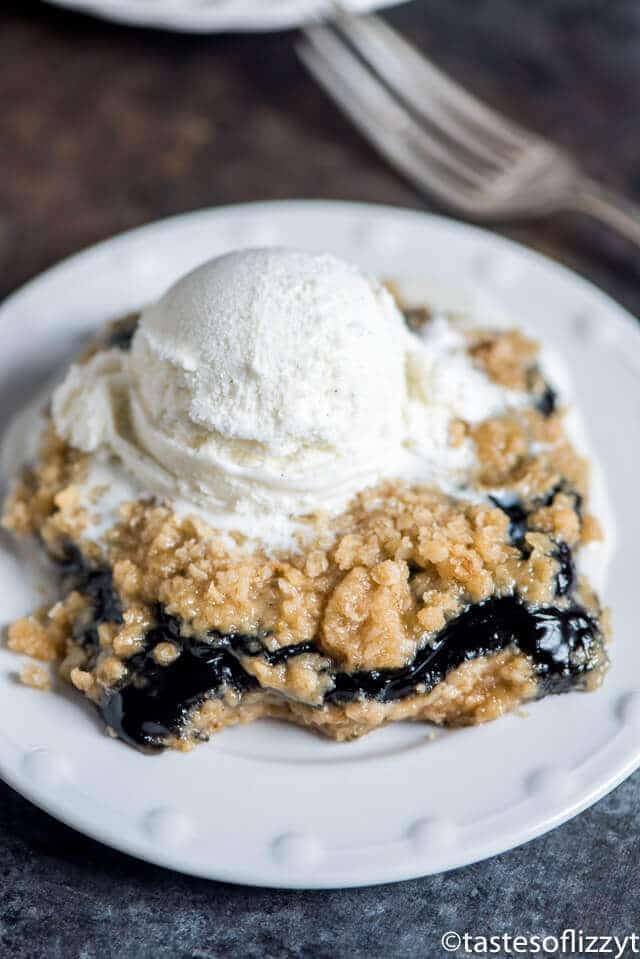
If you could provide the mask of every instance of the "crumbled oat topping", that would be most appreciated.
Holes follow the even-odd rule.
[[[47,670],[35,663],[26,663],[20,668],[19,676],[21,683],[30,687],[44,691],[49,691],[52,687],[51,676]]]
[[[484,371],[493,382],[508,389],[525,392],[530,387],[529,372],[535,365],[539,352],[538,344],[528,339],[517,329],[503,331],[475,329],[467,332],[470,353],[476,366]]]
[[[45,434],[39,459],[36,463],[25,468],[21,477],[6,501],[2,518],[2,526],[19,534],[40,534],[47,543],[50,536],[54,539],[65,536],[76,538],[86,526],[86,512],[79,506],[76,485],[86,477],[88,466],[86,455],[72,448],[56,434],[51,423]]]

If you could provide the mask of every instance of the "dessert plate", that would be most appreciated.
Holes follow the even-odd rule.
[[[296,27],[309,20],[328,13],[332,5],[331,0],[48,0],[53,4],[86,13],[106,19],[131,25],[189,32],[270,31]],[[403,0],[344,0],[346,6],[355,13],[362,13],[378,8],[395,5]]]
[[[164,866],[210,878],[269,886],[319,888],[355,886],[410,878],[461,866],[508,849],[558,825],[600,798],[640,765],[640,646],[635,635],[635,563],[640,531],[640,511],[634,508],[640,459],[640,333],[633,318],[589,283],[553,262],[483,230],[419,212],[347,203],[288,202],[221,208],[159,222],[112,239],[66,261],[25,286],[2,305],[3,350],[0,359],[0,429],[89,332],[106,319],[143,305],[193,266],[228,249],[252,245],[281,244],[331,252],[427,293],[430,289],[455,291],[462,303],[490,299],[565,355],[573,371],[577,400],[590,427],[592,442],[604,466],[620,532],[605,597],[614,609],[613,664],[601,691],[550,698],[484,727],[450,731],[409,724],[393,725],[355,743],[336,744],[289,725],[266,721],[225,731],[191,754],[141,755],[104,735],[81,695],[41,693],[16,682],[21,658],[0,648],[0,775],[27,798],[70,825],[114,847]],[[0,624],[37,606],[46,583],[0,539]]]

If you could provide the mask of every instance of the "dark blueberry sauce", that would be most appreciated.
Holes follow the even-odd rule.
[[[509,519],[509,527],[508,532],[510,543],[522,551],[525,544],[525,536],[528,530],[528,513],[523,507],[519,500],[509,505],[503,504],[497,497],[489,496],[490,501],[507,515]]]
[[[115,691],[98,707],[104,721],[127,743],[149,749],[160,748],[166,736],[179,730],[191,711],[224,688],[230,688],[242,693],[258,686],[256,680],[244,671],[235,657],[227,651],[204,642],[177,636],[157,626],[147,636],[148,648],[127,661],[129,679],[127,683]],[[174,662],[165,666],[158,665],[152,655],[153,646],[160,641],[171,641],[179,644],[180,654]]]
[[[601,638],[595,621],[580,607],[531,609],[514,597],[504,597],[470,607],[442,630],[435,644],[419,651],[412,663],[400,669],[335,674],[333,687],[327,694],[324,702],[337,705],[369,698],[385,703],[405,698],[419,687],[428,692],[461,663],[514,646],[530,658],[540,683],[540,694],[562,692],[581,685],[581,677],[600,663]],[[231,649],[243,655],[261,655],[274,665],[301,653],[322,653],[311,643],[292,645],[272,653],[260,652],[254,637],[212,635],[213,644],[181,637],[177,619],[169,626],[166,621],[148,632],[144,651],[128,660],[128,680],[98,707],[103,719],[127,743],[151,749],[161,747],[166,736],[179,731],[192,709],[227,688],[243,693],[258,687],[255,679],[245,672]],[[160,641],[171,641],[180,647],[180,656],[168,666],[159,666],[152,657],[152,648]]]
[[[123,623],[122,607],[117,593],[113,586],[112,573],[108,567],[92,567],[88,565],[79,549],[73,543],[66,543],[64,556],[58,560],[58,564],[69,588],[74,589],[91,599],[94,607],[96,623],[105,622]]]
[[[576,569],[571,550],[565,542],[560,542],[555,553],[555,557],[559,564],[559,568],[556,578],[556,594],[559,596],[565,596],[571,594],[575,587],[577,580]]]
[[[578,677],[594,667],[594,651],[600,644],[599,633],[595,622],[578,606],[564,611],[553,607],[536,610],[527,607],[515,597],[503,597],[472,606],[445,626],[433,645],[420,650],[411,664],[401,669],[339,674],[335,678],[335,687],[326,696],[327,702],[342,703],[365,698],[372,698],[380,702],[389,702],[409,696],[419,684],[429,691],[461,663],[514,646],[530,658],[541,681],[541,692],[560,692],[577,684]]]
[[[261,656],[269,666],[276,666],[287,662],[290,658],[307,653],[318,654],[319,650],[315,644],[309,641],[278,648],[272,652],[266,649],[262,641],[266,636],[253,636],[238,634],[226,635],[213,631],[209,635],[219,648],[227,648],[242,656]]]
[[[519,500],[509,503],[505,503],[495,496],[489,496],[489,500],[509,517],[509,542],[521,551],[525,556],[529,554],[529,550],[525,541],[525,536],[529,529],[528,517],[539,509],[550,505],[558,493],[562,492],[572,497],[574,501],[574,508],[578,517],[582,519],[582,496],[575,490],[567,486],[563,481],[553,487],[547,494],[535,500],[527,510]],[[561,544],[564,548],[568,550],[567,544]],[[565,557],[559,557],[563,563]],[[563,591],[558,594],[564,595]]]
[[[187,718],[190,711],[226,687],[241,693],[258,687],[257,681],[243,669],[233,652],[248,656],[260,655],[271,665],[277,665],[292,657],[306,652],[317,653],[317,648],[309,642],[284,647],[271,653],[265,650],[259,637],[236,634],[228,635],[212,632],[208,642],[181,637],[179,621],[160,612],[160,623],[145,636],[145,650],[127,661],[129,679],[126,684],[112,693],[99,709],[104,721],[116,731],[119,737],[131,744],[153,749],[161,745],[166,736],[178,730]],[[173,642],[181,652],[173,663],[163,666],[157,664],[151,654],[158,642]]]
[[[540,694],[562,692],[581,685],[584,675],[603,664],[602,639],[596,622],[581,606],[531,608],[512,596],[492,599],[470,607],[448,623],[438,635],[434,644],[421,649],[410,664],[400,669],[335,674],[333,688],[324,696],[327,704],[340,704],[366,699],[385,703],[399,700],[420,689],[428,692],[461,663],[514,646],[529,658],[538,677]],[[212,631],[205,641],[182,636],[180,621],[158,606],[155,626],[146,633],[143,650],[126,661],[127,677],[97,707],[104,721],[127,743],[148,750],[160,749],[168,735],[178,733],[193,709],[229,688],[241,694],[258,687],[257,680],[243,669],[239,657],[260,657],[273,666],[305,653],[324,655],[311,641],[269,651],[264,646],[265,635],[220,634]],[[77,638],[95,656],[99,650],[97,627],[101,621],[122,622],[122,609],[108,570],[88,568],[80,552],[71,546],[61,563],[64,576],[93,601],[94,617]],[[569,546],[560,542],[557,552],[559,567],[556,581],[558,597],[569,597],[575,585],[575,571]],[[158,665],[152,651],[159,642],[171,642],[179,648],[179,656],[169,665]]]

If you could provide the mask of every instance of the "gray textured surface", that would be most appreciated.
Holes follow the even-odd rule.
[[[419,205],[423,202],[395,177],[337,114],[294,61],[290,36],[197,38],[130,31],[54,11],[26,0],[9,0],[0,11],[0,87],[3,179],[0,191],[0,295],[68,253],[128,227],[172,213],[218,203],[277,197],[319,196]],[[222,957],[441,956],[440,937],[444,931],[556,933],[571,925],[596,934],[629,934],[640,925],[640,896],[634,877],[639,854],[640,777],[639,773],[593,809],[544,838],[491,861],[438,877],[387,887],[327,893],[274,892],[221,885],[172,874],[107,849],[58,824],[6,787],[0,785],[0,957],[63,959]],[[419,0],[390,15],[439,62],[492,101],[574,149],[591,172],[639,199],[640,9],[637,0]],[[592,224],[568,216],[503,231],[581,270],[631,308],[640,313],[639,254]]]

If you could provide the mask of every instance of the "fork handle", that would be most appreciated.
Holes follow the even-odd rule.
[[[596,219],[612,228],[640,247],[640,208],[636,205],[621,195],[607,189],[591,179],[585,178],[579,181],[573,197],[573,208]]]

